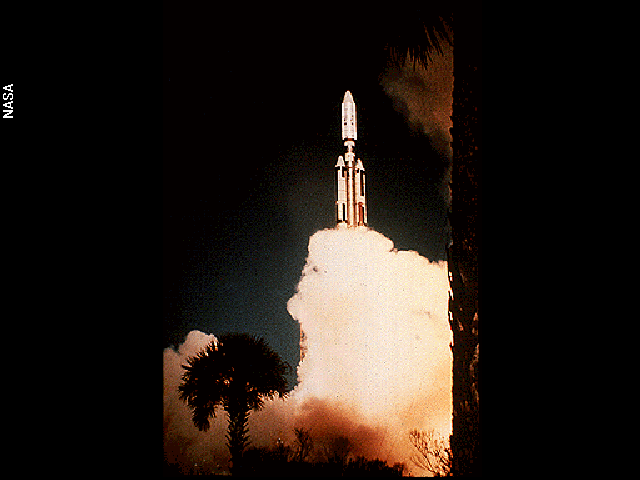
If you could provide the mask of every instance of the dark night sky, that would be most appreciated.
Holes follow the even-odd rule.
[[[343,150],[339,114],[345,90],[352,91],[358,111],[358,138],[355,151],[367,170],[369,226],[391,239],[399,250],[415,250],[432,260],[444,260],[445,207],[438,189],[447,161],[431,148],[429,138],[412,128],[379,83],[386,64],[385,52],[369,40],[358,16],[348,19],[354,30],[353,54],[347,56],[341,31],[343,15],[321,11],[311,19],[273,10],[240,12],[168,1],[164,8],[163,39],[163,347],[180,344],[190,330],[196,329],[217,335],[230,331],[244,331],[262,336],[295,368],[298,362],[298,325],[286,311],[286,302],[294,293],[307,253],[308,239],[315,231],[334,226],[334,202],[333,167]]]

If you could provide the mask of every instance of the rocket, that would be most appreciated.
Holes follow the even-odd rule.
[[[336,214],[337,227],[341,228],[350,227],[367,226],[367,217],[365,172],[363,164],[360,159],[355,160],[354,148],[357,137],[357,120],[355,103],[351,92],[347,91],[344,96],[342,107],[342,138],[347,149],[344,156],[339,156],[335,166],[337,187]]]

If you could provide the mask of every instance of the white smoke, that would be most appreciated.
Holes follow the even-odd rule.
[[[451,353],[449,345],[452,338],[447,319],[448,280],[446,262],[432,262],[415,252],[396,251],[391,240],[370,229],[362,228],[354,230],[325,230],[315,233],[309,240],[309,254],[296,293],[288,302],[288,311],[300,324],[305,334],[307,351],[298,368],[299,384],[287,398],[266,402],[264,410],[250,414],[249,431],[253,445],[273,446],[278,438],[287,443],[292,443],[294,426],[309,428],[316,443],[329,444],[332,438],[341,435],[349,437],[355,454],[395,462],[405,462],[410,469],[409,456],[414,453],[407,434],[411,429],[432,430],[447,439],[451,431]],[[176,353],[173,349],[165,349],[165,434],[169,436],[177,434],[191,442],[180,453],[194,460],[202,452],[210,462],[213,455],[220,464],[228,458],[224,445],[226,416],[223,412],[213,421],[211,432],[201,433],[192,424],[189,410],[177,397],[177,388],[186,354],[192,355],[212,337],[192,331]]]
[[[431,263],[416,252],[395,251],[392,241],[372,229],[325,230],[312,235],[309,244],[309,254],[297,292],[288,302],[288,310],[299,323],[306,336],[307,352],[298,368],[299,384],[293,394],[302,400],[314,397],[336,402],[354,411],[372,428],[384,428],[387,433],[387,445],[378,454],[401,461],[408,448],[406,432],[413,428],[432,429],[447,439],[451,428],[451,352],[449,346],[452,337],[447,318],[448,281],[446,262]]]

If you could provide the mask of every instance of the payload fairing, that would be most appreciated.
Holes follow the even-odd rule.
[[[346,91],[342,105],[342,138],[347,149],[345,155],[346,159],[340,156],[336,165],[337,197],[336,203],[337,227],[348,227],[367,226],[367,212],[365,184],[365,172],[361,159],[355,160],[354,148],[357,137],[357,120],[355,104],[351,92]]]

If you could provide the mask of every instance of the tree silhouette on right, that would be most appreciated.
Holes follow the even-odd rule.
[[[450,325],[453,335],[452,351],[453,355],[453,417],[451,438],[452,464],[451,472],[454,476],[463,475],[481,475],[479,404],[479,260],[481,255],[479,238],[481,229],[480,207],[481,193],[481,162],[482,154],[481,131],[481,6],[480,2],[472,2],[454,12],[455,45],[454,50],[454,81],[452,119],[453,126],[451,130],[453,157],[451,184],[451,209],[449,214],[452,235],[447,250],[447,259],[451,292],[449,300]]]

